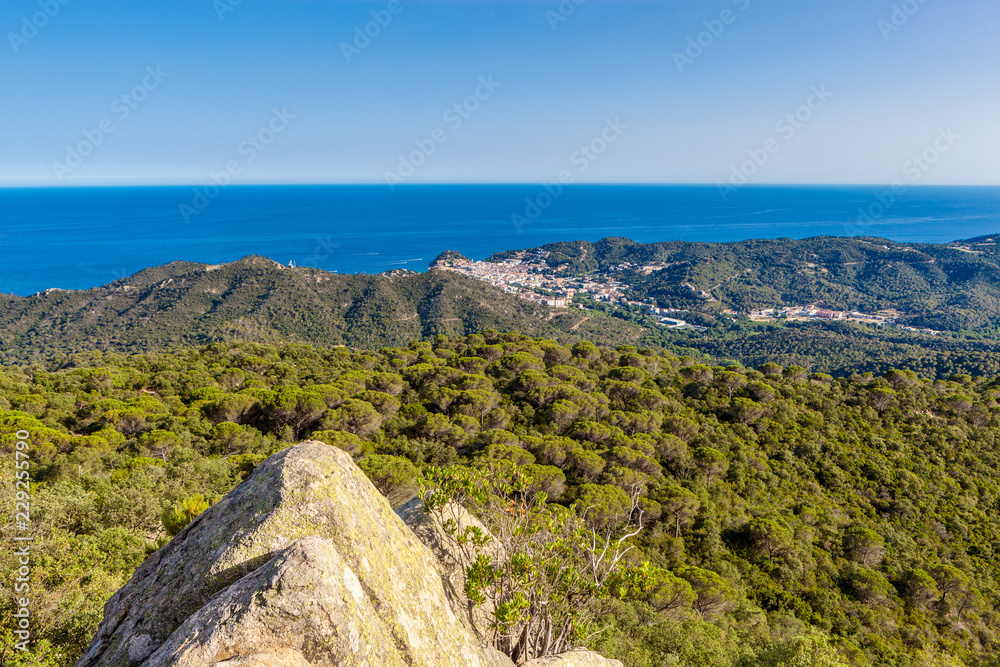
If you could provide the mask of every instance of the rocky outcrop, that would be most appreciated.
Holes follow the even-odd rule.
[[[274,455],[259,466],[246,481],[181,531],[172,541],[149,558],[126,585],[109,600],[98,633],[76,667],[119,666],[281,665],[510,667],[510,660],[484,645],[464,616],[453,612],[433,555],[408,529],[345,452],[318,442],[306,442]]]
[[[487,646],[474,628],[450,578],[433,553],[396,514],[344,451],[312,440],[280,452],[259,465],[245,482],[192,522],[141,566],[129,582],[110,599],[96,637],[75,667],[321,667],[513,667],[511,660]],[[526,667],[620,667],[620,663],[586,652],[573,652],[549,660],[528,662]],[[427,540],[434,531],[413,505],[406,514]]]

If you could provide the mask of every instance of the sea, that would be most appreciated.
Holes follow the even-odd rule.
[[[0,189],[0,293],[28,295],[51,288],[85,289],[109,283],[149,267],[179,260],[218,264],[250,255],[263,255],[283,264],[316,267],[338,273],[379,273],[395,269],[423,271],[443,250],[455,250],[479,261],[498,251],[529,248],[552,242],[623,237],[642,242],[678,240],[712,242],[822,236],[875,236],[902,242],[943,243],[1000,232],[1000,187],[918,187],[896,188],[869,186],[755,186],[722,193],[716,186],[594,185],[408,185],[392,188],[382,185],[17,188]]]

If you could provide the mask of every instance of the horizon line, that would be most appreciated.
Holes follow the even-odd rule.
[[[545,181],[463,182],[436,182],[396,184],[391,186],[385,183],[361,181],[355,182],[267,182],[230,184],[224,188],[276,187],[377,187],[406,189],[424,187],[483,187],[524,186],[539,187],[551,184]],[[76,184],[0,184],[0,190],[47,189],[151,188],[193,188],[206,187],[212,183],[202,182],[185,182],[181,183],[98,183]],[[685,182],[607,181],[603,182],[563,184],[564,188],[599,187],[696,187],[715,188],[726,187],[726,183]],[[893,187],[892,182],[870,183],[809,183],[787,182],[765,182],[741,185],[740,189],[785,187],[790,188],[866,188]],[[916,184],[904,184],[907,189],[944,188],[1000,188],[1000,183],[920,183]]]

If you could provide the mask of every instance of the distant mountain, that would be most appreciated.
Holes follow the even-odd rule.
[[[27,297],[0,296],[0,361],[13,362],[44,358],[59,352],[79,352],[93,349],[134,352],[233,339],[268,342],[294,341],[375,349],[441,334],[454,335],[493,328],[569,340],[585,335],[598,340],[636,341],[642,329],[608,317],[603,332],[582,314],[554,310],[522,300],[482,282],[452,273],[438,272],[373,275],[340,275],[313,268],[291,268],[262,257],[253,256],[219,266],[179,261],[146,270],[98,288],[81,291],[52,290]]]
[[[593,271],[619,271],[636,299],[653,297],[663,305],[719,312],[727,307],[740,312],[772,306],[818,304],[830,309],[872,312],[887,309],[899,310],[901,322],[941,330],[1000,330],[1000,234],[942,245],[901,243],[879,238],[816,237],[807,239],[750,240],[730,243],[691,243],[679,241],[643,244],[620,238],[608,238],[595,243],[580,241],[552,243],[538,249],[550,252],[547,263],[555,272],[570,275]],[[498,261],[512,257],[514,251],[494,254],[489,261]]]

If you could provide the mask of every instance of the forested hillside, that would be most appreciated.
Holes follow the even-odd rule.
[[[637,601],[617,602],[605,629],[585,641],[631,667],[839,664],[997,666],[1000,552],[1000,404],[1000,380],[959,375],[932,383],[907,370],[839,378],[778,365],[714,367],[654,351],[558,342],[490,330],[463,337],[444,337],[368,352],[290,344],[217,343],[193,349],[125,356],[95,352],[62,358],[57,364],[0,368],[0,446],[10,457],[19,428],[31,432],[34,625],[44,638],[36,665],[67,665],[77,658],[98,624],[102,605],[152,550],[245,476],[266,455],[309,436],[349,450],[380,489],[396,504],[415,495],[427,466],[451,463],[481,467],[491,459],[514,460],[553,501],[590,508],[587,517],[597,528],[619,520],[632,509],[628,494],[639,489],[644,526],[632,554],[658,571],[662,584]],[[26,664],[10,650],[12,590],[2,589],[4,664]],[[12,572],[14,555],[4,549],[0,566]],[[4,484],[13,489],[12,466],[3,466]],[[14,497],[5,495],[3,512],[12,516]],[[840,657],[818,660],[829,644]]]
[[[285,267],[265,258],[251,257],[218,267],[181,261],[152,268],[105,286],[83,291],[54,291],[27,297],[0,295],[0,362],[58,364],[60,355],[96,350],[124,353],[165,351],[181,346],[232,340],[271,343],[298,342],[327,347],[342,345],[369,349],[431,339],[437,334],[460,335],[492,328],[549,337],[569,344],[582,339],[610,345],[634,344],[702,358],[705,363],[736,361],[755,366],[770,360],[833,374],[849,374],[857,370],[881,373],[893,367],[911,368],[930,378],[946,378],[955,373],[1000,374],[1000,344],[986,336],[931,336],[849,323],[755,323],[713,311],[689,313],[683,316],[708,328],[705,332],[665,329],[644,309],[590,302],[585,310],[548,308],[520,299],[486,283],[451,272],[397,272],[379,275],[339,275],[316,269]]]
[[[141,352],[233,339],[263,342],[306,342],[330,346],[380,347],[443,334],[464,334],[492,327],[572,340],[588,335],[601,341],[637,341],[640,330],[614,318],[592,318],[555,311],[514,297],[481,282],[443,272],[342,275],[316,269],[286,267],[264,257],[248,257],[235,262],[214,266],[181,261],[148,269],[105,286],[83,291],[56,290],[27,297],[4,295],[0,301],[0,361],[17,362],[46,358],[57,352],[80,352],[94,349],[121,352]]]
[[[829,309],[873,312],[889,308],[901,312],[900,321],[916,326],[955,331],[972,330],[996,332],[1000,326],[1000,250],[992,236],[944,245],[899,243],[881,238],[816,237],[807,239],[750,240],[730,243],[692,243],[679,241],[643,244],[620,238],[609,238],[595,243],[580,241],[553,243],[540,248],[551,253],[546,260],[552,269],[572,276],[591,271],[608,271],[628,262],[634,267],[621,269],[622,280],[632,286],[631,295],[638,299],[653,297],[664,306],[715,309],[731,308],[741,312],[762,308],[820,303]],[[644,265],[666,265],[649,273],[635,269]],[[489,259],[499,261],[513,253],[498,253]],[[717,301],[706,304],[702,290]]]
[[[746,365],[757,366],[770,361],[784,365],[799,365],[812,370],[837,375],[849,375],[856,372],[884,373],[894,368],[908,368],[927,378],[946,379],[955,374],[986,375],[1000,375],[1000,342],[989,339],[964,339],[947,336],[930,336],[887,327],[878,328],[861,324],[814,321],[772,325],[734,327],[718,326],[709,333],[678,336],[674,343],[677,348],[685,347],[718,360],[737,360]]]

